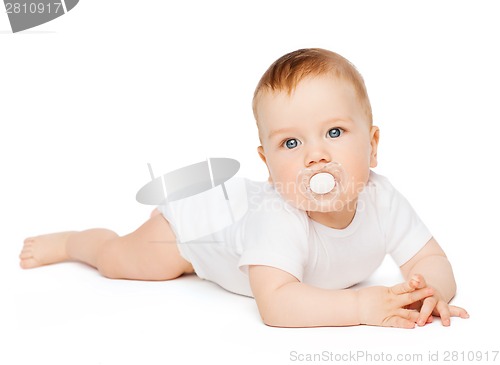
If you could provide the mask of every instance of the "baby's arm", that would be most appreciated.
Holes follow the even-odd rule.
[[[283,327],[349,326],[362,324],[408,328],[413,328],[418,317],[418,312],[403,308],[413,303],[435,294],[431,288],[416,289],[417,284],[413,281],[409,281],[390,288],[386,287],[371,287],[358,290],[349,289],[341,290],[329,290],[317,288],[300,282],[292,275],[279,269],[267,266],[249,266],[249,272],[251,287],[264,323],[270,326]]]
[[[417,274],[422,275],[418,287],[420,288],[429,286],[435,289],[435,295],[424,300],[420,305],[413,308],[420,309],[420,316],[417,324],[424,325],[432,313],[441,317],[443,325],[448,326],[450,323],[450,316],[458,316],[464,318],[469,318],[467,313],[463,308],[447,305],[454,296],[456,292],[456,285],[451,265],[444,252],[434,238],[431,238],[427,244],[411,259],[400,268],[403,275],[406,279]]]

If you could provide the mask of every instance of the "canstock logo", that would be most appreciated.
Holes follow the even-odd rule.
[[[72,9],[78,4],[79,0],[40,1],[34,0],[4,0],[4,2],[12,30],[14,33],[29,29],[48,22],[63,15]]]

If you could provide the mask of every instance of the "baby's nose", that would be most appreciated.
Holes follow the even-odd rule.
[[[318,169],[321,168],[328,163],[332,161],[330,156],[327,151],[318,150],[314,150],[316,151],[311,151],[306,158],[305,164],[307,168],[317,167]]]

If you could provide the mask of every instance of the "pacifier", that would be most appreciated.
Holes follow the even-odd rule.
[[[335,162],[330,162],[319,169],[307,168],[300,171],[297,178],[297,184],[299,192],[306,198],[317,205],[318,209],[332,207],[340,195],[343,190],[343,185],[346,181],[345,176],[345,172],[339,163]]]
[[[336,184],[335,178],[330,174],[326,172],[321,172],[312,176],[309,182],[311,191],[316,194],[321,195],[326,194],[333,190]]]

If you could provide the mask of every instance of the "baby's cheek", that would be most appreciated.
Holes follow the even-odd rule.
[[[368,179],[369,174],[369,170],[359,169],[345,168],[347,177],[347,181],[343,183],[344,190],[349,199],[357,196],[363,189]]]

